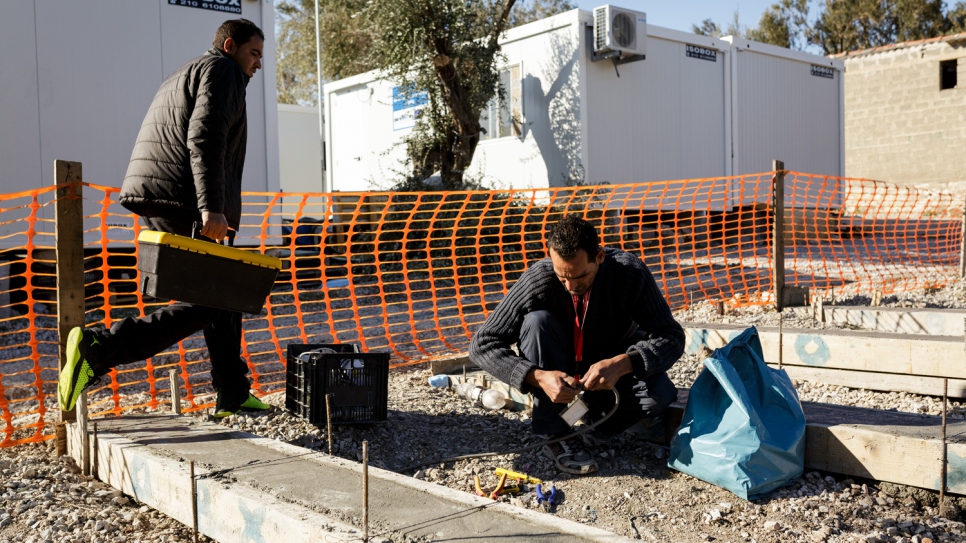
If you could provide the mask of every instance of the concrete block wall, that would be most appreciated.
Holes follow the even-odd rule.
[[[949,40],[928,42],[882,50],[857,53],[844,57],[846,175],[905,184],[940,184],[966,180],[966,92],[966,42]],[[940,90],[940,61],[958,58],[957,88]]]

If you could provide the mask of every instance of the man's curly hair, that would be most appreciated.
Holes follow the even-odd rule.
[[[575,214],[567,216],[556,223],[550,231],[547,242],[548,249],[552,249],[562,258],[569,261],[574,258],[579,250],[584,250],[590,262],[596,257],[599,247],[599,238],[595,227]]]

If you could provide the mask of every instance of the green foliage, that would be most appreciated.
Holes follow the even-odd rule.
[[[765,10],[761,17],[757,28],[751,29],[745,34],[748,39],[788,48],[792,48],[800,50],[805,48],[807,44],[808,14],[807,0],[782,0],[778,3],[774,4]]]
[[[317,62],[316,47],[315,0],[285,0],[276,4],[276,24],[277,32],[276,49],[278,102],[285,103],[311,105],[317,104],[318,84],[316,68]],[[373,69],[367,59],[368,46],[372,40],[371,28],[365,24],[362,15],[367,0],[319,0],[322,76],[324,81],[341,79]]]
[[[956,34],[966,32],[966,2],[960,1],[955,4],[949,11],[947,14],[947,32],[950,34]]]
[[[481,135],[480,114],[492,97],[502,92],[499,79],[499,63],[504,60],[499,51],[498,38],[506,27],[515,0],[369,0],[365,13],[375,37],[370,49],[370,61],[389,79],[400,86],[427,91],[430,103],[422,112],[413,131],[406,141],[412,169],[410,182],[423,180],[439,172],[439,190],[463,189],[463,175],[471,162]]]
[[[966,2],[960,1],[944,15],[942,0],[824,0],[818,4],[818,17],[809,25],[807,0],[781,0],[764,11],[756,28],[744,29],[738,22],[736,11],[733,23],[724,31],[714,20],[706,19],[699,25],[692,25],[692,30],[698,34],[712,36],[733,35],[784,47],[803,49],[809,45],[817,45],[826,54],[834,54],[895,43],[936,37],[948,33],[966,32]]]
[[[717,38],[725,36],[734,36],[740,38],[745,37],[748,30],[747,26],[741,24],[738,10],[734,10],[732,19],[724,29],[717,23],[710,18],[702,21],[700,25],[692,25],[692,31],[697,34]]]

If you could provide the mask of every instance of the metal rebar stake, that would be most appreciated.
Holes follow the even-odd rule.
[[[87,476],[91,475],[90,450],[90,439],[88,433],[88,416],[87,393],[82,391],[76,403],[76,412],[78,428],[81,440],[82,455],[81,453],[83,475]]]
[[[944,509],[945,494],[947,483],[947,424],[946,417],[948,397],[948,378],[943,378],[944,386],[942,420],[942,464],[940,484],[939,511],[940,516],[944,516]]]
[[[176,370],[172,369],[168,371],[169,376],[172,406],[172,412],[181,416],[180,386]]]
[[[332,435],[331,412],[331,394],[326,394],[325,398],[326,404],[326,425],[328,440],[328,452],[331,457],[333,454],[333,442]]]
[[[368,516],[369,512],[368,497],[368,441],[362,441],[362,464],[363,484],[362,488],[363,492],[363,517],[362,521],[363,527],[363,541],[368,542]]]
[[[189,463],[190,467],[191,489],[192,503],[193,538],[194,543],[198,543],[198,519],[197,496],[197,487],[195,475],[195,463],[193,460]]]

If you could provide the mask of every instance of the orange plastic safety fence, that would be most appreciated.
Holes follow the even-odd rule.
[[[545,256],[544,240],[549,227],[565,214],[578,213],[599,227],[604,244],[637,254],[646,262],[673,309],[681,309],[700,299],[723,300],[735,305],[771,302],[771,241],[773,172],[745,176],[625,185],[472,192],[291,194],[245,193],[243,218],[236,245],[280,257],[284,267],[260,315],[245,315],[243,355],[249,363],[254,390],[264,394],[284,387],[286,346],[293,343],[359,343],[364,350],[390,350],[397,366],[466,350],[473,333],[531,263]],[[950,196],[870,181],[786,173],[786,283],[807,286],[823,292],[889,291],[943,285],[957,278],[964,206]],[[0,447],[48,438],[55,418],[58,357],[53,209],[54,187],[0,197]],[[144,315],[165,303],[139,295],[136,238],[141,228],[135,217],[116,203],[117,189],[84,184],[86,325],[108,327],[124,318]],[[200,333],[143,362],[115,368],[106,384],[91,390],[90,409],[95,414],[166,406],[170,401],[168,370],[178,371],[190,410],[209,406],[213,400],[207,351]]]

